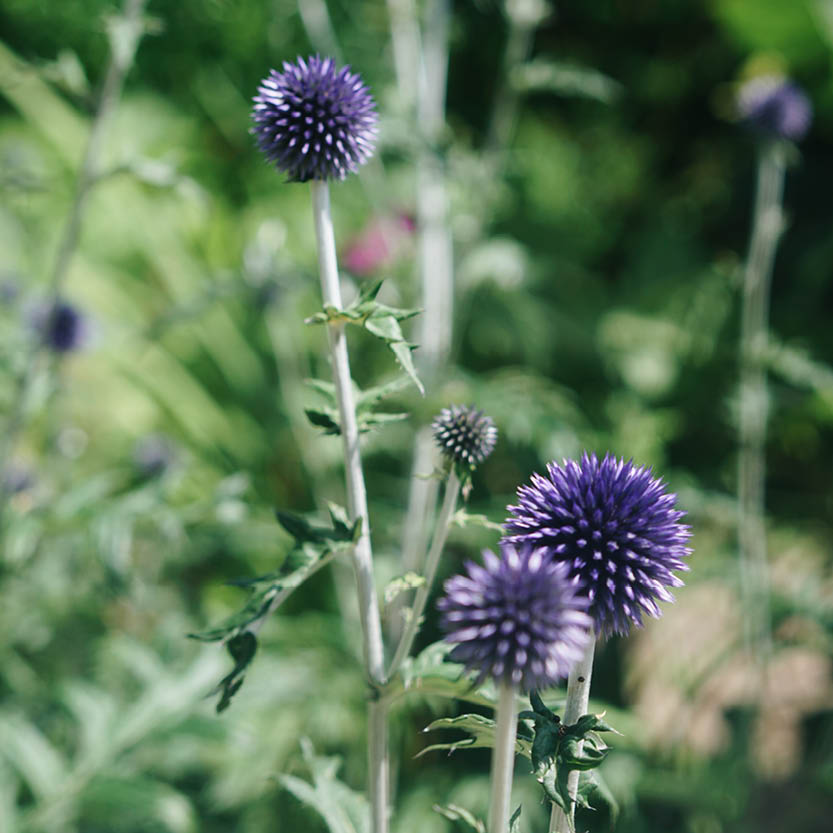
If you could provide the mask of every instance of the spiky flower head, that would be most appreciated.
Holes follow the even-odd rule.
[[[812,120],[812,106],[806,94],[797,84],[778,76],[758,76],[744,83],[738,92],[737,103],[739,114],[744,122],[755,131],[766,136],[799,141],[806,135]]]
[[[448,459],[465,468],[473,469],[487,458],[494,449],[497,439],[497,429],[492,419],[472,406],[453,405],[442,410],[432,423],[433,436],[442,454]]]
[[[477,685],[487,678],[511,683],[526,691],[548,687],[567,676],[573,664],[581,658],[589,640],[592,620],[585,611],[588,603],[569,579],[567,566],[546,557],[543,551],[501,543],[501,559],[488,549],[483,552],[483,567],[470,561],[466,565],[467,575],[456,575],[445,582],[445,595],[438,603],[446,641],[456,643],[449,657],[477,673]]]
[[[86,341],[89,334],[88,321],[78,308],[66,301],[58,301],[50,306],[45,306],[35,312],[36,324],[41,333],[41,337],[45,346],[57,353],[67,353],[81,348]]]
[[[368,88],[358,74],[351,72],[349,65],[338,69],[333,59],[310,56],[305,60],[299,56],[295,63],[283,62],[283,72],[272,69],[259,86],[253,107],[254,133],[261,151],[280,170],[288,174],[290,181],[344,179],[348,173],[354,172],[373,154],[377,120],[375,105]]]
[[[680,521],[684,513],[675,508],[676,495],[667,492],[661,479],[654,478],[650,469],[607,455],[600,462],[594,454],[584,454],[580,463],[566,459],[563,464],[549,463],[547,477],[534,473],[530,484],[518,488],[518,506],[508,506],[511,516],[506,522],[507,540],[532,547],[568,567],[570,576],[588,596],[597,633],[627,635],[632,623],[641,627],[643,612],[658,618],[660,611],[656,601],[674,601],[667,587],[684,583],[672,571],[689,569],[682,559],[691,552],[687,545],[691,529]]]

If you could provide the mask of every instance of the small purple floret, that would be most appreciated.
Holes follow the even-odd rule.
[[[311,56],[305,60],[299,57],[295,63],[284,62],[282,73],[273,69],[261,83],[255,96],[252,117],[254,121],[253,131],[261,151],[280,170],[288,174],[290,181],[342,179],[353,172],[373,154],[378,119],[373,98],[359,75],[350,71],[349,65],[338,69],[333,59]]]
[[[84,345],[88,334],[88,329],[86,319],[76,307],[66,301],[59,301],[50,309],[43,314],[42,335],[45,345],[57,353],[67,353],[78,349]]]
[[[737,100],[739,113],[743,121],[751,128],[757,132],[767,136],[798,141],[804,137],[810,126],[812,119],[812,106],[805,92],[796,84],[776,76],[761,76],[746,82],[740,89]]]
[[[534,473],[530,484],[518,488],[518,505],[507,507],[512,516],[506,520],[507,540],[518,545],[526,545],[546,554],[550,560],[567,565],[570,576],[588,596],[596,630],[600,635],[627,634],[632,623],[641,627],[643,614],[659,617],[658,601],[674,601],[667,588],[684,584],[673,572],[689,569],[682,559],[689,554],[690,527],[679,522],[685,513],[675,508],[676,495],[667,492],[661,479],[652,477],[652,470],[606,455],[602,461],[585,452],[580,463],[566,459],[563,464],[549,463],[547,478]]]
[[[447,642],[456,643],[449,657],[477,674],[477,685],[489,678],[517,685],[524,691],[550,687],[567,676],[573,664],[581,658],[591,636],[592,619],[586,614],[587,602],[569,579],[566,565],[550,560],[543,552],[501,543],[501,559],[487,549],[483,553],[483,567],[469,561],[466,565],[467,575],[458,575],[446,580],[444,597],[438,602]]]

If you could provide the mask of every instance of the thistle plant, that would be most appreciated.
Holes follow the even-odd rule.
[[[749,249],[743,276],[739,351],[738,476],[738,515],[740,582],[745,612],[745,634],[747,650],[763,665],[770,650],[770,626],[769,583],[765,520],[765,484],[766,472],[765,449],[768,415],[766,366],[769,337],[769,300],[774,260],[784,224],[782,201],[785,173],[790,144],[804,137],[813,118],[809,100],[797,85],[781,77],[764,76],[748,80],[738,91],[737,107],[742,122],[759,138],[756,191]]]
[[[563,565],[573,583],[586,594],[595,632],[604,637],[614,634],[627,635],[632,625],[641,626],[644,614],[660,617],[657,601],[673,601],[669,588],[683,583],[673,572],[688,569],[683,559],[689,554],[690,527],[680,522],[684,513],[675,508],[676,495],[667,492],[661,479],[653,477],[651,470],[608,455],[599,461],[595,454],[584,454],[580,462],[565,460],[563,464],[549,463],[546,477],[534,473],[530,483],[518,488],[518,504],[508,507],[510,515],[506,522],[506,540],[518,546],[529,546],[553,562]],[[589,639],[583,655],[570,671],[564,719],[566,725],[574,724],[587,712],[596,640]],[[572,812],[578,789],[579,771],[574,769],[568,778],[569,807],[554,804],[549,831],[572,830]]]
[[[448,658],[465,664],[466,670],[476,672],[476,685],[491,677],[498,685],[495,747],[492,762],[489,833],[505,833],[508,829],[517,722],[517,692],[550,687],[567,675],[573,664],[581,659],[590,636],[591,621],[585,612],[587,601],[576,593],[577,588],[569,582],[565,565],[554,562],[541,551],[526,547],[519,549],[505,542],[501,548],[501,558],[487,550],[483,552],[484,566],[468,563],[466,576],[455,576],[445,583],[446,594],[439,604],[447,640],[456,644]]]

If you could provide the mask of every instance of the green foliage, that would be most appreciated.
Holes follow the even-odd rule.
[[[478,714],[467,714],[452,718],[441,718],[434,721],[425,728],[424,732],[435,731],[439,729],[451,729],[465,732],[470,736],[457,741],[432,744],[421,750],[419,756],[435,750],[447,750],[449,755],[458,749],[493,748],[495,744],[496,725],[494,720]],[[516,753],[529,758],[531,754],[532,740],[519,732],[515,742]]]

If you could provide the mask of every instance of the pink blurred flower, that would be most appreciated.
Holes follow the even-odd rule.
[[[415,229],[415,223],[409,215],[401,213],[393,217],[375,217],[347,244],[342,261],[347,270],[356,275],[363,276],[371,274],[383,267],[391,265],[406,252]]]

